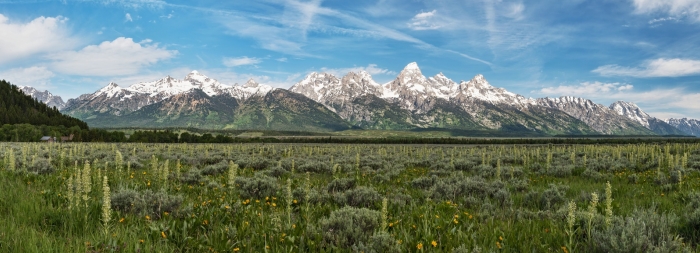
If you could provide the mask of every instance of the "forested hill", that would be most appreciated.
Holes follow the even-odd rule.
[[[88,129],[87,124],[79,119],[64,115],[55,108],[50,107],[43,103],[34,99],[20,91],[17,87],[4,80],[0,80],[0,125],[7,124],[25,124],[55,126],[64,126],[67,128],[77,126],[83,129]]]

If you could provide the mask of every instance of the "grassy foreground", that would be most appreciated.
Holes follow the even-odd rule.
[[[68,144],[0,143],[0,252],[395,252],[696,252],[700,241],[700,144],[471,146],[404,145],[194,144]]]

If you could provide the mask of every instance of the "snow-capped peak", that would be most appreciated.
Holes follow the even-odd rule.
[[[420,69],[417,63],[416,62],[412,62],[408,64],[404,69],[405,70],[415,70],[420,71]]]
[[[496,88],[490,85],[483,75],[479,74],[467,82],[463,81],[459,84],[460,93],[465,95],[468,97],[472,97],[481,100],[496,104],[497,103],[514,105],[519,106],[525,106],[536,103],[535,99],[527,98],[522,96],[508,91],[502,88]]]
[[[252,78],[250,78],[243,86],[243,87],[247,87],[252,88],[258,87],[259,83],[258,83]]]
[[[614,110],[619,115],[624,116],[637,122],[643,125],[649,129],[649,121],[652,117],[648,114],[640,109],[637,105],[631,102],[618,101],[610,105],[610,109]]]

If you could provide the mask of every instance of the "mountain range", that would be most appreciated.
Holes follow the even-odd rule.
[[[225,85],[194,70],[181,80],[169,76],[152,82],[142,82],[123,88],[113,82],[91,94],[85,94],[65,102],[47,91],[39,92],[29,86],[20,88],[26,93],[59,109],[64,113],[85,121],[92,127],[193,127],[211,129],[239,129],[313,131],[334,131],[357,128],[362,129],[404,130],[415,129],[449,129],[547,135],[700,135],[700,121],[689,119],[673,119],[663,120],[651,117],[632,102],[618,101],[607,107],[587,99],[568,96],[557,98],[528,98],[491,85],[481,74],[468,81],[455,82],[441,73],[431,77],[425,77],[416,63],[410,63],[390,82],[380,85],[365,71],[351,72],[341,78],[327,73],[312,73],[288,89],[279,89],[250,80],[244,84]]]

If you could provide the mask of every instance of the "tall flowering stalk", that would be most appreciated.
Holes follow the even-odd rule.
[[[576,221],[576,213],[575,215],[576,208],[576,204],[574,201],[570,201],[568,205],[567,226],[567,233],[569,236],[569,248],[573,250],[573,238],[575,233],[574,226],[574,225]]]
[[[108,184],[108,177],[105,175],[103,178],[103,186],[102,184],[103,192],[103,198],[102,215],[102,219],[105,230],[106,231],[108,226],[111,219],[111,205],[110,188]]]
[[[293,200],[292,185],[292,181],[291,179],[287,179],[286,192],[286,199],[287,205],[286,209],[287,213],[288,225],[291,229],[292,224],[292,220],[291,216]]]
[[[121,172],[123,165],[123,158],[122,153],[118,150],[116,150],[115,159],[115,165],[117,169],[117,170]]]
[[[588,218],[587,235],[589,239],[591,236],[592,223],[593,219],[595,216],[596,212],[596,208],[598,204],[599,199],[597,193],[593,192],[591,195],[592,198],[588,207],[587,218]]]
[[[382,230],[386,230],[387,229],[388,213],[388,200],[387,198],[383,198],[382,202],[381,219],[382,217],[381,224]]]
[[[91,191],[91,173],[90,162],[86,160],[84,167],[84,168],[81,174],[82,180],[81,178],[82,189],[81,187],[82,193],[82,198],[86,208],[87,208],[88,204],[87,202],[89,199],[89,194]]]
[[[233,191],[235,188],[235,180],[237,175],[237,171],[239,167],[239,166],[232,161],[229,161],[228,181],[228,186],[231,191]]]
[[[605,205],[606,205],[605,212],[605,220],[606,228],[610,228],[612,224],[612,217],[613,213],[612,208],[612,190],[610,182],[609,181],[606,183],[606,187],[605,192],[606,196]]]

